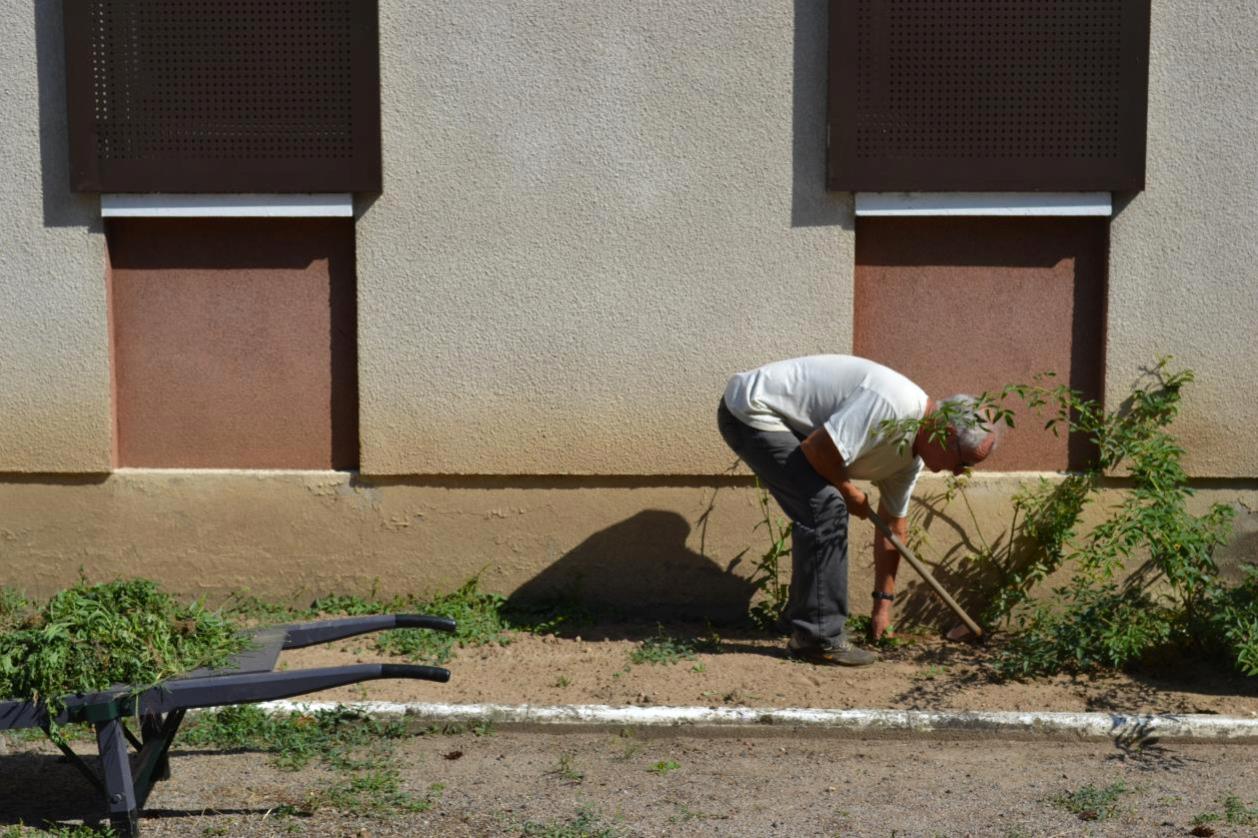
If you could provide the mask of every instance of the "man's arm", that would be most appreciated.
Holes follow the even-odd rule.
[[[867,519],[870,511],[867,495],[852,483],[841,455],[833,441],[824,428],[818,428],[801,443],[801,450],[806,459],[816,472],[837,488],[844,499],[850,514],[862,519]]]
[[[877,593],[894,594],[896,576],[900,560],[900,554],[893,544],[881,531],[876,529],[874,545],[875,569],[875,585],[873,590]],[[871,615],[871,633],[875,639],[882,637],[890,623],[891,615],[891,604],[889,600],[875,599]],[[908,532],[908,521],[906,517],[893,517],[880,499],[878,514],[902,544],[907,542]]]

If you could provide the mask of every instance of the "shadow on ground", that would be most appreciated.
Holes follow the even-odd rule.
[[[95,826],[104,826],[105,801],[75,766],[65,756],[31,751],[0,755],[0,775],[4,780],[0,785],[0,826],[27,826],[52,830],[72,828],[80,823]],[[186,818],[203,814],[202,810],[156,809],[144,809],[143,819]],[[214,813],[222,815],[262,815],[269,811],[267,807],[216,808]],[[219,755],[230,751],[174,751],[171,756],[175,762],[182,756],[211,753]],[[96,756],[81,754],[87,766],[94,770],[100,770]]]

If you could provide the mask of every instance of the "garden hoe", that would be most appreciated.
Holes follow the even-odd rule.
[[[951,640],[972,639],[977,640],[983,636],[983,630],[941,585],[907,546],[894,534],[890,528],[872,509],[868,516],[875,526],[894,546],[901,555],[963,622],[965,631],[959,626],[948,632],[947,637]]]

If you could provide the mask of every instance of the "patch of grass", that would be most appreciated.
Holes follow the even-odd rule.
[[[443,787],[433,784],[423,796],[402,789],[400,771],[394,763],[393,747],[398,739],[415,734],[400,720],[378,720],[345,707],[305,714],[271,715],[254,705],[240,705],[196,715],[179,740],[184,745],[256,750],[269,754],[271,763],[282,770],[298,771],[316,761],[342,775],[326,789],[311,794],[302,804],[278,807],[276,811],[291,814],[309,814],[323,807],[361,816],[384,817],[401,812],[425,812],[435,806]]]
[[[238,705],[196,715],[180,735],[180,742],[186,746],[257,750],[271,755],[271,763],[282,770],[297,771],[317,760],[334,769],[347,770],[379,763],[374,757],[382,745],[410,734],[406,727],[400,720],[381,721],[344,707],[307,714],[295,712],[285,716],[268,714],[256,705]]]
[[[456,643],[460,646],[505,645],[510,642],[507,632],[510,626],[503,614],[505,599],[500,595],[484,592],[479,589],[479,577],[474,577],[455,591],[418,605],[419,612],[456,620],[457,630],[453,636],[444,633],[425,630],[405,629],[383,633],[375,642],[381,651],[406,657],[411,660],[439,664],[448,663]]]
[[[659,761],[646,770],[660,776],[667,776],[668,774],[681,768],[681,764],[671,759]]]
[[[1249,826],[1258,826],[1258,807],[1248,807],[1242,799],[1236,795],[1229,793],[1219,800],[1222,812],[1206,812],[1195,817],[1192,822],[1195,827],[1210,823],[1224,821],[1230,825]]]
[[[60,699],[67,695],[105,690],[113,684],[126,683],[141,689],[201,666],[224,666],[230,657],[247,646],[247,639],[223,615],[205,609],[199,601],[184,605],[159,590],[152,580],[134,579],[91,585],[84,580],[52,597],[43,607],[23,609],[20,623],[12,630],[0,633],[0,697],[45,701],[53,715],[60,711]],[[9,597],[10,619],[14,600]]]
[[[615,828],[607,823],[594,807],[586,805],[579,808],[576,815],[564,820],[544,823],[528,821],[521,828],[521,835],[531,838],[617,838],[620,834]]]
[[[1082,820],[1104,820],[1116,814],[1118,799],[1128,790],[1123,782],[1119,781],[1103,788],[1098,788],[1090,784],[1086,785],[1075,791],[1054,797],[1049,802],[1078,816]]]
[[[585,776],[584,772],[577,770],[574,765],[574,755],[570,753],[564,753],[559,756],[556,766],[546,773],[552,776],[556,776],[570,784],[576,784],[582,782]]]
[[[327,789],[312,793],[306,804],[311,812],[327,807],[350,815],[385,818],[404,813],[420,813],[430,811],[437,803],[445,787],[438,783],[431,784],[426,794],[417,795],[401,788],[400,770],[393,766],[380,766],[356,773],[335,783]]]
[[[662,626],[658,626],[656,634],[644,640],[630,654],[630,661],[634,664],[672,665],[684,660],[695,660],[696,656],[694,645],[692,641],[678,639],[666,633]]]
[[[73,825],[47,824],[44,829],[36,829],[20,824],[7,826],[0,834],[0,838],[116,838],[117,834],[111,827],[105,826]]]

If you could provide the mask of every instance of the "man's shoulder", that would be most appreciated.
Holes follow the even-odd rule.
[[[875,362],[869,362],[871,366],[864,386],[885,400],[895,414],[901,418],[920,417],[924,412],[928,398],[926,392],[914,382],[902,373]]]

